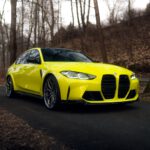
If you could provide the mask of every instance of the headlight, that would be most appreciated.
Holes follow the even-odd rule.
[[[94,75],[84,73],[71,71],[63,71],[60,73],[69,78],[75,79],[86,80],[90,80],[96,78],[96,76]]]
[[[130,77],[132,80],[136,79],[136,76],[134,72]]]

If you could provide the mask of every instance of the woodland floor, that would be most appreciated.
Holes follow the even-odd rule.
[[[56,149],[61,150],[68,149],[67,147],[62,144],[61,144],[58,142],[52,137],[50,137],[40,131],[34,129],[30,126],[23,120],[10,113],[6,110],[4,108],[0,108],[0,149],[3,150],[58,150]]]

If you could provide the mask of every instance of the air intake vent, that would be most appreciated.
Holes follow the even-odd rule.
[[[83,96],[84,99],[89,100],[103,100],[103,99],[99,91],[86,91]]]
[[[104,96],[106,99],[110,99],[114,98],[116,89],[116,78],[112,75],[103,75],[101,85],[102,92]]]
[[[130,87],[130,83],[129,79],[127,75],[120,75],[119,81],[119,85],[118,98],[124,98],[128,92]]]
[[[127,99],[130,99],[135,97],[136,95],[136,91],[135,90],[131,90],[129,94],[128,95]]]

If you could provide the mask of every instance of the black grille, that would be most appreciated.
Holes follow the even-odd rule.
[[[129,79],[127,75],[120,75],[119,81],[119,85],[118,98],[124,98],[129,90],[130,84],[130,83]]]
[[[103,75],[101,85],[102,92],[104,96],[106,99],[110,99],[114,98],[116,89],[116,78],[112,75]]]
[[[83,96],[84,99],[89,100],[103,100],[103,99],[99,91],[86,91]]]
[[[135,97],[136,93],[136,91],[135,90],[131,90],[129,94],[128,95],[127,99],[130,99]]]

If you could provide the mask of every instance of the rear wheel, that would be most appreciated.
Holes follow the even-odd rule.
[[[53,75],[49,75],[51,76],[48,76],[44,84],[44,88],[43,90],[44,94],[43,92],[44,102],[45,104],[48,109],[52,109],[56,108],[56,105],[57,107],[60,101],[60,92],[57,80],[56,79]]]
[[[9,75],[7,78],[6,85],[6,95],[11,98],[13,98],[15,95],[14,87],[12,79]]]

